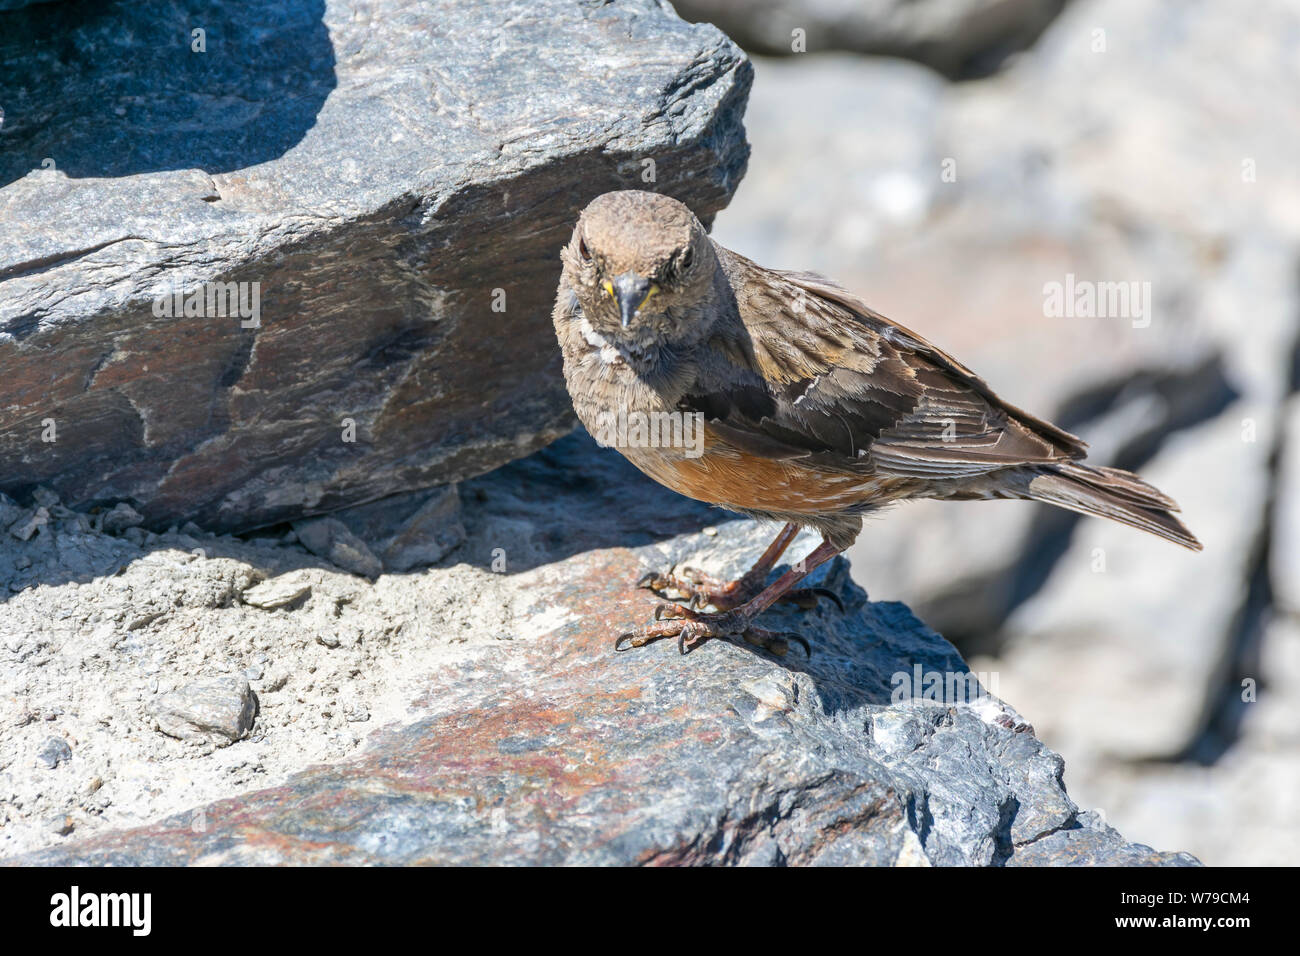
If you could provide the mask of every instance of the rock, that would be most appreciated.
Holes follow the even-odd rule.
[[[271,610],[295,604],[310,595],[317,575],[312,571],[304,569],[283,574],[256,585],[243,593],[241,599],[246,604],[266,610]]]
[[[110,831],[10,859],[17,864],[347,863],[804,864],[987,865],[1064,862],[1187,865],[1194,859],[1126,842],[1073,803],[1062,784],[1063,761],[1036,739],[1026,720],[988,691],[994,675],[971,675],[955,649],[898,603],[869,603],[841,560],[817,572],[813,581],[842,595],[848,611],[774,609],[766,623],[774,629],[796,629],[814,643],[814,655],[775,658],[745,645],[713,642],[684,657],[669,641],[620,655],[612,651],[612,636],[648,619],[655,602],[632,584],[646,570],[684,561],[717,573],[737,573],[761,550],[772,529],[731,519],[649,483],[618,455],[577,434],[536,455],[465,484],[466,557],[492,553],[502,517],[534,528],[529,568],[482,576],[498,588],[489,599],[447,587],[448,568],[355,585],[393,595],[410,586],[436,593],[448,618],[462,608],[518,602],[518,614],[439,659],[417,679],[376,697],[343,690],[328,707],[343,726],[378,726],[351,759],[303,768],[278,787],[239,794],[132,830]],[[694,523],[695,532],[667,538],[648,530],[658,521]],[[399,698],[382,718],[375,708],[393,695]],[[812,544],[807,534],[794,544],[796,555]]]
[[[7,528],[19,521],[25,512],[13,499],[6,495],[0,493],[0,527]]]
[[[1289,614],[1300,615],[1300,396],[1293,396],[1283,410],[1281,452],[1275,496],[1274,524],[1271,530],[1271,552],[1269,561],[1272,592],[1279,607]]]
[[[951,77],[970,77],[991,72],[1010,54],[1028,47],[1063,8],[1066,0],[860,0],[851,4],[835,0],[679,0],[673,5],[687,20],[713,22],[748,50],[771,55],[838,50],[911,58]],[[802,30],[803,49],[794,48],[794,30]]]
[[[257,712],[257,700],[243,674],[211,679],[189,684],[164,696],[154,707],[158,730],[166,735],[187,740],[204,740],[220,746],[226,746],[245,737],[251,729]]]
[[[37,756],[38,763],[49,769],[54,769],[72,759],[72,750],[65,740],[57,737],[50,737],[42,747]]]
[[[16,520],[9,528],[9,532],[16,538],[23,541],[29,541],[39,528],[48,525],[50,518],[49,513],[45,507],[39,507]]]
[[[376,577],[382,572],[383,566],[379,559],[371,552],[367,545],[335,517],[312,519],[294,524],[294,529],[301,544],[311,552],[330,561],[339,567],[365,577]]]
[[[39,486],[32,492],[32,497],[35,505],[40,508],[53,509],[60,504],[60,498],[58,494],[51,489],[43,486]]]
[[[525,0],[488,4],[451,0],[412,5],[391,0],[290,4],[154,0],[112,3],[91,19],[74,4],[40,5],[5,15],[0,38],[0,96],[5,108],[0,182],[0,485],[6,491],[44,482],[75,509],[129,499],[154,530],[189,520],[214,532],[249,530],[465,478],[531,452],[573,427],[549,316],[558,274],[557,252],[580,209],[599,192],[633,186],[670,192],[710,222],[740,180],[748,152],[740,122],[751,71],[741,51],[713,27],[687,24],[657,0],[603,4]],[[193,50],[195,24],[204,24],[206,52]]]
[[[103,515],[102,528],[106,533],[117,534],[140,525],[144,519],[135,509],[125,502],[120,502]]]
[[[1231,747],[1212,763],[1202,759],[1137,762],[1116,758],[1098,748],[1087,727],[1073,730],[1047,712],[1048,730],[1072,749],[1065,779],[1075,800],[1105,810],[1107,818],[1154,845],[1179,846],[1213,866],[1291,866],[1300,856],[1300,816],[1295,803],[1300,787],[1300,696],[1292,691],[1300,677],[1300,619],[1277,617],[1269,624],[1263,637],[1260,658],[1248,673],[1253,676],[1249,699],[1243,700],[1248,688],[1238,682],[1236,710],[1225,723],[1240,722]],[[1041,676],[1037,667],[1021,680],[1005,675],[1001,688],[1010,696]],[[1061,706],[1066,718],[1077,715],[1080,708]],[[1108,740],[1112,733],[1108,716],[1101,728]],[[1104,697],[1097,710],[1115,705]],[[1080,680],[1077,687],[1091,687]]]
[[[909,62],[829,54],[790,60],[759,59],[746,113],[746,127],[753,149],[745,180],[729,208],[719,215],[713,236],[724,244],[773,268],[815,267],[847,282],[862,269],[861,255],[891,237],[918,229],[943,195],[944,185],[937,174],[943,155],[938,137],[947,99],[952,95],[949,85],[931,71]],[[797,188],[800,202],[781,198]],[[888,127],[892,135],[883,138],[873,131]]]
[[[1201,862],[1188,853],[1158,854],[1146,845],[1129,843],[1094,812],[1078,814],[1077,826],[1049,833],[1039,840],[1027,846],[1008,860],[1008,866],[1148,866],[1158,858],[1163,865],[1180,866],[1198,866]]]
[[[434,564],[465,541],[465,530],[460,519],[460,503],[456,485],[387,498],[373,503],[346,509],[333,515],[369,546],[382,562],[384,570],[391,572],[407,571],[418,566]]]

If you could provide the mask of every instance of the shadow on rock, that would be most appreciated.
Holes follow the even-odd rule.
[[[614,547],[635,548],[739,519],[735,514],[680,495],[647,478],[614,449],[602,449],[581,429],[535,454],[460,485],[464,521],[469,540],[450,560],[465,561],[506,573],[523,572],[588,550]]]
[[[211,174],[241,169],[278,158],[301,140],[336,84],[334,51],[324,22],[324,0],[247,0],[231,3],[194,0],[165,4],[100,3],[87,1],[40,5],[0,15],[0,101],[3,105],[4,150],[0,157],[0,187],[41,168],[56,168],[71,178],[118,177],[167,170],[199,168]]]

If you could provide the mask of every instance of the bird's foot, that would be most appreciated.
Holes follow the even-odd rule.
[[[666,574],[651,572],[645,575],[637,582],[637,586],[650,590],[663,598],[684,600],[690,609],[700,609],[710,605],[721,612],[739,608],[762,591],[767,575],[766,571],[752,570],[734,581],[722,581],[698,569],[687,567],[679,569],[675,567]],[[843,604],[834,592],[826,588],[815,587],[795,589],[785,592],[779,600],[789,602],[805,610],[813,609],[822,597],[829,599],[843,612]]]
[[[685,654],[712,638],[733,639],[738,637],[777,656],[785,657],[792,642],[803,647],[806,656],[811,656],[810,644],[801,636],[791,632],[775,632],[755,626],[752,622],[755,614],[740,608],[710,613],[702,613],[692,608],[676,604],[661,604],[656,609],[653,622],[620,635],[615,644],[615,651],[626,650],[666,638],[677,638],[680,653]]]

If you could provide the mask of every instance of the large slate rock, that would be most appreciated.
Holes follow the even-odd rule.
[[[0,447],[0,488],[19,495],[44,481],[75,507],[127,499],[154,529],[189,519],[216,530],[238,530],[311,515],[477,474],[542,446],[572,426],[548,317],[558,272],[557,252],[582,205],[602,191],[635,186],[671,192],[709,221],[741,177],[748,152],[740,122],[751,71],[741,52],[714,28],[687,24],[651,0],[604,5],[552,0],[483,4],[452,1],[155,2],[39,5],[0,17]],[[242,283],[248,306],[258,282],[259,326],[229,315],[158,317],[159,295],[213,282]]]
[[[798,629],[813,642],[815,654],[778,659],[746,647],[716,641],[684,657],[669,641],[620,655],[612,650],[613,635],[647,619],[655,601],[630,585],[644,570],[684,559],[718,572],[735,572],[752,560],[772,530],[739,520],[658,541],[664,532],[721,516],[648,483],[616,455],[579,434],[464,486],[469,556],[475,561],[502,550],[511,566],[497,579],[522,602],[507,629],[454,651],[408,692],[401,717],[372,732],[365,751],[353,759],[305,769],[280,785],[226,799],[133,830],[117,831],[10,859],[20,864],[345,863],[854,864],[920,865],[1102,863],[1188,865],[1196,860],[1127,842],[1092,814],[1081,813],[1061,785],[1063,765],[1016,712],[993,696],[926,698],[924,685],[903,686],[918,673],[966,681],[967,667],[953,647],[897,603],[870,603],[839,560],[816,578],[846,598],[847,614],[827,605],[808,613],[783,608],[768,615],[769,627]],[[450,593],[433,574],[401,577],[400,586],[440,590],[445,601],[474,605],[477,595]]]

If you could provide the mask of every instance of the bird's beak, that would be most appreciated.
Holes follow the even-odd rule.
[[[613,289],[612,294],[618,304],[620,311],[622,327],[626,329],[639,309],[656,289],[650,281],[630,271],[615,278],[612,283]]]

